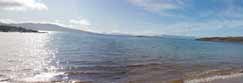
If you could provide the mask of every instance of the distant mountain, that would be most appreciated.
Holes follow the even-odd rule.
[[[182,36],[170,35],[161,35],[160,37],[166,38],[170,38],[181,39],[195,39],[195,37],[189,36]]]
[[[207,41],[218,42],[236,42],[243,43],[243,37],[206,37],[204,38],[200,38],[195,40]]]
[[[77,30],[65,27],[59,26],[60,25],[51,24],[37,23],[26,23],[12,24],[8,24],[0,23],[0,25],[6,25],[10,26],[23,27],[27,29],[37,30],[42,31],[61,31],[76,32],[84,32],[86,31]]]
[[[136,35],[126,34],[114,33],[110,34],[106,33],[97,33],[85,31],[72,29],[67,27],[59,26],[60,25],[51,24],[35,23],[26,23],[12,24],[8,24],[0,23],[0,25],[7,25],[12,26],[23,27],[27,29],[42,31],[58,31],[73,32],[78,32],[89,33],[99,35],[108,35],[113,36],[111,35],[116,36],[126,36],[141,37],[152,37],[167,38],[185,39],[193,39],[194,37],[181,36],[167,35],[150,35],[152,36],[144,35]]]
[[[72,31],[70,32],[75,31],[79,31],[79,32],[82,30],[69,29],[71,28],[64,27],[57,25],[53,24],[49,24],[35,23],[23,23],[19,24],[10,24],[14,26],[19,26],[24,27],[28,29],[38,30],[45,31]]]
[[[4,25],[5,24],[0,22],[0,25]]]
[[[0,32],[33,32],[37,33],[39,31],[35,30],[28,29],[21,27],[12,26],[4,25],[0,25]]]

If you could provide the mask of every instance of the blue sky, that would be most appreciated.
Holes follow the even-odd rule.
[[[49,23],[56,24],[72,28],[91,31],[97,32],[112,33],[136,34],[145,35],[156,35],[165,34],[169,35],[192,36],[243,36],[243,0],[0,0],[0,22],[13,23],[33,22],[38,23]]]

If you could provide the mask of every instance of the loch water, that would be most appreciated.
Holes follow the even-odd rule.
[[[164,83],[175,82],[179,83],[183,81],[190,83],[190,80],[194,80],[194,82],[202,82],[203,80],[199,81],[195,81],[195,79],[201,79],[213,76],[237,74],[240,73],[243,66],[243,44],[235,43],[208,42],[195,40],[192,38],[180,38],[158,37],[154,37],[111,35],[107,35],[87,33],[53,32],[47,33],[0,33],[0,82],[9,83],[26,83],[49,82],[57,82],[70,83],[74,81],[84,83]]]

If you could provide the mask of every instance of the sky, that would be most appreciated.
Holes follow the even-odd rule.
[[[243,36],[243,0],[0,0],[0,22],[9,23],[49,23],[72,28],[77,29],[96,32],[109,33],[134,34],[137,35],[166,35],[189,36]]]

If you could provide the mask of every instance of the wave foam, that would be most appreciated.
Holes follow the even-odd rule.
[[[28,82],[34,83],[39,82],[46,82],[57,81],[61,81],[65,79],[64,74],[65,76],[65,74],[61,72],[62,73],[42,73],[37,75],[33,77],[30,77],[22,79],[19,81]]]
[[[185,83],[201,83],[204,82],[202,83],[207,82],[218,80],[221,80],[234,78],[243,76],[243,73],[235,73],[237,74],[225,75],[218,75],[210,77],[197,79],[190,80],[186,80]]]

